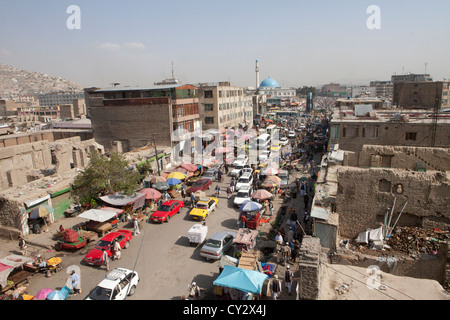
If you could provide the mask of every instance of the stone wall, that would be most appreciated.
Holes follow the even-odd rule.
[[[298,295],[300,300],[315,300],[319,298],[320,278],[320,267],[321,251],[320,240],[321,239],[309,236],[304,236],[299,255],[299,266],[298,270],[299,274],[298,279]]]
[[[342,167],[337,169],[338,190],[336,200],[336,210],[339,215],[339,234],[341,238],[356,238],[359,233],[369,228],[378,228],[384,220],[384,216],[388,209],[392,207],[395,197],[396,203],[394,210],[394,216],[396,219],[407,200],[408,202],[397,225],[408,225],[429,228],[436,227],[446,231],[450,226],[450,181],[444,172],[419,172],[391,169],[382,169],[376,168],[364,169],[349,167]]]

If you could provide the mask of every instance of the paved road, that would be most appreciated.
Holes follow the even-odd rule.
[[[188,231],[193,224],[198,223],[189,217],[190,208],[183,208],[179,214],[171,218],[170,222],[161,224],[145,223],[140,234],[133,238],[130,248],[122,251],[122,260],[111,262],[111,267],[135,268],[139,273],[141,280],[134,295],[128,299],[162,300],[179,299],[187,293],[187,287],[194,279],[202,289],[211,291],[213,287],[213,282],[218,276],[217,262],[207,261],[201,257],[199,253],[200,247],[190,246],[187,236]],[[82,260],[93,244],[76,253],[63,253],[62,258],[63,271],[48,278],[40,274],[31,277],[29,293],[33,295],[43,288],[59,289],[63,286],[68,276],[67,269],[73,265],[80,267],[82,294],[71,298],[73,300],[83,299],[91,289],[103,279],[106,274],[104,267],[95,267],[83,265]],[[238,216],[238,211],[227,204],[225,188],[229,181],[227,176],[220,185],[222,190],[217,209],[207,218],[208,236],[220,230],[237,230],[236,220]],[[206,195],[212,195],[217,182],[214,182]],[[132,230],[130,225],[124,224],[118,227]],[[49,258],[53,253],[46,253],[44,257]]]

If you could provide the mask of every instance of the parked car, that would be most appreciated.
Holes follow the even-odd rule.
[[[234,167],[239,166],[244,166],[246,165],[248,161],[248,157],[244,155],[239,155],[236,159],[232,164]]]
[[[266,162],[270,159],[271,155],[271,153],[272,152],[264,150],[266,151],[262,151],[259,156],[258,159],[261,163],[265,163]]]
[[[127,249],[128,248],[133,237],[132,232],[128,230],[121,229],[114,232],[110,232],[99,240],[92,250],[91,249],[85,257],[84,262],[90,265],[94,265],[98,266],[102,265],[103,261],[103,254],[102,249],[105,248],[108,256],[112,256],[111,248],[113,241],[118,240],[121,248]]]
[[[88,295],[85,300],[125,300],[127,296],[132,296],[135,292],[136,287],[140,280],[138,272],[123,268],[116,268],[107,274],[104,280],[101,281]]]
[[[196,203],[195,207],[191,210],[189,214],[193,219],[200,220],[205,220],[208,215],[213,211],[214,211],[218,203],[218,199],[214,197],[209,197],[207,198],[202,198]]]
[[[217,181],[218,179],[218,175],[219,169],[217,168],[211,167],[213,168],[209,168],[202,176],[202,179],[210,179],[212,181]]]
[[[188,196],[192,193],[194,193],[197,191],[204,191],[210,188],[211,183],[212,185],[212,180],[203,178],[194,182],[190,188],[188,188],[186,192]]]
[[[253,192],[253,188],[250,186],[251,187],[246,186],[242,186],[236,195],[233,202],[235,206],[240,207],[244,202],[249,201],[251,200],[251,196]]]
[[[290,139],[292,139],[296,137],[296,135],[295,131],[289,131],[288,136],[286,136]]]
[[[284,137],[282,137],[281,139],[280,137],[279,143],[280,141],[280,145],[285,146],[289,143],[289,142],[288,138]]]
[[[157,209],[154,213],[152,213],[150,217],[151,221],[156,222],[168,222],[173,215],[180,212],[181,208],[185,206],[184,202],[180,200],[170,200],[165,202],[160,206]]]
[[[244,170],[244,165],[242,164],[243,165],[238,165],[234,167],[232,171],[230,171],[229,175],[233,177],[239,178],[241,176],[242,172],[243,168]]]
[[[248,187],[252,186],[253,180],[253,175],[250,173],[246,173],[242,175],[238,180],[235,187],[235,190],[238,191],[243,187]]]
[[[224,253],[225,253],[231,248],[233,241],[236,235],[236,232],[228,231],[221,231],[212,235],[205,243],[202,247],[200,251],[200,255],[208,260],[220,260]]]

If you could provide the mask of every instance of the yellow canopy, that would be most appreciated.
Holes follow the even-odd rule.
[[[166,178],[167,179],[173,178],[181,180],[185,179],[186,177],[183,173],[179,172],[173,172],[169,174]]]

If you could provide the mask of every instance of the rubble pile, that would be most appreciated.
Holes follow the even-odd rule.
[[[445,242],[445,240],[449,238],[449,232],[436,229],[431,230],[427,230],[416,227],[396,227],[391,237],[388,238],[387,243],[393,250],[409,254],[437,254],[440,244]]]

